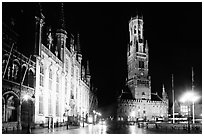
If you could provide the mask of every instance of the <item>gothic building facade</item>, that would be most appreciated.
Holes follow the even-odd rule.
[[[148,68],[149,56],[147,40],[144,39],[144,33],[143,35],[144,30],[143,25],[144,27],[143,17],[139,16],[136,16],[129,21],[129,28],[130,40],[128,45],[127,56],[128,75],[126,85],[127,83],[127,90],[124,90],[118,99],[117,116],[118,120],[123,121],[127,121],[148,120],[155,119],[159,117],[164,117],[162,118],[168,117],[168,103],[167,94],[163,86],[162,98],[157,95],[159,94],[155,93],[151,93],[151,79],[148,72],[149,70]],[[160,99],[156,101],[152,100],[152,95],[155,95]]]
[[[75,122],[78,124],[89,117],[96,108],[98,103],[94,87],[91,81],[91,75],[88,60],[83,60],[80,44],[80,35],[78,34],[75,36],[66,30],[65,25],[63,9],[63,5],[61,2],[59,14],[60,14],[58,21],[60,25],[55,28],[46,24],[45,18],[41,10],[35,17],[35,53],[28,58],[14,48],[18,45],[18,34],[12,31],[7,25],[3,25],[3,44],[2,49],[3,53],[2,64],[2,76],[3,74],[2,83],[2,114],[3,128],[21,129],[29,123],[32,126],[45,126],[53,124],[66,124],[67,120],[71,123]]]

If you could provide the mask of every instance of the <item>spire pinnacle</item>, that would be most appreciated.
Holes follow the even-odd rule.
[[[163,86],[163,93],[165,93],[164,83]]]
[[[87,67],[86,68],[87,72],[86,70],[88,76],[89,75],[90,75],[89,62],[87,59]]]
[[[60,16],[59,22],[59,26],[61,29],[65,29],[65,24],[64,11],[64,6],[63,2],[60,3],[61,5],[60,9],[61,7],[59,18]]]
[[[80,36],[78,32],[77,37],[77,51],[80,55],[81,52],[80,43]]]

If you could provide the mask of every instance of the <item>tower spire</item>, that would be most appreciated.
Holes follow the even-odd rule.
[[[195,122],[195,105],[194,100],[192,105],[193,119],[193,125]],[[192,91],[194,94],[194,75],[193,66],[192,69]]]
[[[87,61],[86,74],[89,75],[90,75],[90,70],[89,65],[89,61],[87,59]]]
[[[163,86],[163,93],[165,93],[164,83]]]
[[[81,54],[80,41],[80,34],[78,32],[77,37],[77,51],[80,55]]]
[[[59,26],[61,29],[65,29],[65,24],[64,11],[64,5],[62,1],[60,4],[60,9],[61,7],[59,18],[60,16],[59,22]]]

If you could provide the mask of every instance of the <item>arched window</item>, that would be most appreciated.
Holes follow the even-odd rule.
[[[4,72],[7,62],[7,60],[5,58],[2,62],[2,71]]]
[[[48,99],[48,115],[52,115],[52,97],[50,96],[52,96],[50,92],[49,94]]]
[[[52,78],[53,74],[52,73],[52,69],[50,67],[49,72],[49,90],[52,90]]]
[[[44,70],[42,62],[40,65],[40,86],[42,86],[43,88],[44,84]]]
[[[8,122],[9,122],[17,121],[17,102],[14,96],[10,96],[7,101],[7,114],[6,112]]]
[[[56,116],[59,116],[59,96],[57,94],[56,99]]]
[[[57,72],[56,77],[56,92],[59,93],[59,74]]]
[[[28,84],[30,87],[34,87],[34,73],[32,69],[30,69],[29,72]]]
[[[65,69],[67,73],[68,71],[69,66],[67,65],[69,65],[68,60],[69,59],[66,59],[65,65]]]
[[[136,26],[135,24],[134,26],[134,34],[136,34],[137,33]]]
[[[39,101],[39,114],[43,114],[43,107],[44,109],[43,104],[43,95],[42,90],[40,90]]]

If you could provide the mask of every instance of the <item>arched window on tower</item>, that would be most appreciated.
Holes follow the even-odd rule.
[[[142,52],[143,54],[143,46],[141,45],[139,45],[139,52]]]
[[[137,33],[136,26],[135,24],[134,26],[134,34],[136,34]]]
[[[144,61],[139,61],[139,68],[144,68]]]

